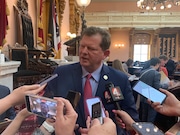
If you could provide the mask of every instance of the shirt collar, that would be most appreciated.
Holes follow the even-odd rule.
[[[97,69],[93,72],[91,74],[94,80],[97,82],[99,81],[101,69],[102,69],[103,63],[101,63],[101,64],[98,69]],[[84,67],[82,67],[82,78],[86,77],[86,76],[90,73],[86,71]]]

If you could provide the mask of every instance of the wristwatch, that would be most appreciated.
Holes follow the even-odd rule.
[[[44,121],[42,125],[49,133],[53,133],[55,129],[54,128],[53,126],[49,124],[45,121]]]

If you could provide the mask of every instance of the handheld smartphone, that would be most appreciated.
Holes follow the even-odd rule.
[[[56,113],[56,111],[57,101],[50,98],[40,96],[36,95],[28,94],[25,97],[26,102],[26,106],[28,111],[33,113],[41,117],[46,118],[50,118],[55,119]]]
[[[135,122],[137,123],[133,123],[132,126],[135,131],[140,135],[164,135],[164,133],[156,126],[152,123],[150,122]]]
[[[41,85],[41,86],[47,83],[52,80],[58,76],[58,74],[54,74],[50,75],[44,78],[37,83]]]
[[[144,97],[151,100],[153,102],[160,102],[162,104],[166,97],[166,94],[165,94],[158,90],[152,87],[141,81],[138,81],[133,88],[134,92],[135,91]]]
[[[87,107],[89,112],[89,114],[92,120],[93,119],[98,118],[99,119],[101,124],[103,123],[103,118],[106,117],[105,114],[104,108],[102,103],[99,97],[94,97],[96,98],[91,98],[86,100]]]
[[[12,121],[13,120],[0,120],[0,133],[2,133],[8,126]]]
[[[66,98],[68,100],[69,100],[73,107],[75,109],[81,97],[81,93],[78,93],[80,92],[70,90],[67,95]]]

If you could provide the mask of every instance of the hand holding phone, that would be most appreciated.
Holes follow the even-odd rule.
[[[133,88],[134,92],[135,91],[144,97],[151,100],[153,102],[160,102],[162,104],[166,97],[166,94],[165,94],[158,90],[152,87],[141,81],[138,81]]]
[[[26,101],[26,106],[28,111],[33,113],[41,117],[48,118],[54,118],[55,120],[56,112],[57,101],[53,99],[41,96],[31,94],[27,94],[25,97]],[[66,98],[66,100],[67,98],[75,109],[80,99],[81,95],[79,92],[69,90],[68,94]]]
[[[101,124],[103,123],[103,118],[106,117],[105,114],[103,105],[99,97],[94,97],[96,98],[91,98],[86,100],[87,105],[89,113],[89,114],[92,120],[93,119],[98,118],[99,119]]]

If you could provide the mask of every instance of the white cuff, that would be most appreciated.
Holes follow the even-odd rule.
[[[53,126],[49,124],[45,121],[44,121],[42,125],[49,133],[53,133],[55,129],[54,128]]]

